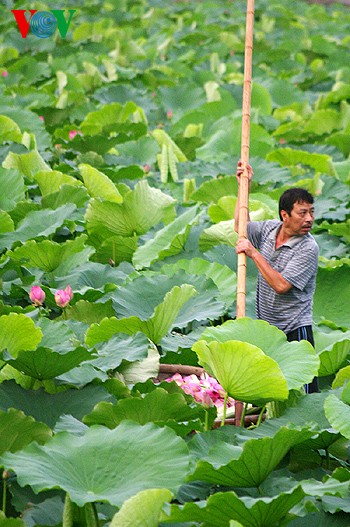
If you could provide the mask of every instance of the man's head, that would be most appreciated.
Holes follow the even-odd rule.
[[[314,219],[314,209],[313,204],[314,200],[312,195],[304,189],[300,188],[290,188],[281,195],[279,202],[279,215],[282,222],[283,220],[284,228],[292,235],[297,235],[306,234],[311,229]]]
[[[286,211],[289,216],[292,210],[295,203],[300,203],[304,202],[309,204],[313,204],[314,202],[313,196],[305,189],[296,187],[297,188],[291,188],[285,191],[281,196],[279,202],[279,215],[281,220],[283,219],[281,213],[282,210]]]

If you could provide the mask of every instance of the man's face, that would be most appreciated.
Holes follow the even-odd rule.
[[[285,211],[281,211],[282,218],[284,227],[291,235],[304,235],[308,233],[311,229],[314,221],[314,205],[306,202],[297,202],[293,204],[293,208],[290,215]]]

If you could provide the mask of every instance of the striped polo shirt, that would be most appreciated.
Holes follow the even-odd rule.
[[[293,286],[288,292],[281,294],[276,293],[258,272],[256,300],[256,310],[257,318],[262,319],[277,327],[286,333],[290,332],[299,327],[312,324],[312,311],[313,295],[315,290],[318,265],[318,256],[319,252],[317,244],[312,235],[308,234],[299,236],[293,236],[276,250],[276,236],[282,224],[280,220],[268,220],[266,221],[248,223],[248,238],[254,246],[274,269],[280,273]]]

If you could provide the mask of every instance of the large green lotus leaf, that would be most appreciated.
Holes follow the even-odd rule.
[[[228,321],[220,326],[205,329],[201,337],[207,341],[216,340],[220,342],[225,342],[229,340],[238,340],[249,343],[261,349],[267,355],[277,362],[287,381],[289,390],[294,389],[298,389],[306,383],[311,382],[318,371],[319,365],[319,359],[311,345],[305,340],[298,342],[288,342],[284,332],[264,321],[260,320],[253,320],[247,317]]]
[[[137,248],[132,258],[133,265],[138,269],[148,267],[157,260],[161,260],[169,256],[175,255],[181,252],[186,242],[192,225],[198,221],[197,207],[194,207],[177,217],[174,221],[167,225],[162,229],[158,231],[152,239],[148,240],[142,245]]]
[[[132,236],[146,233],[152,227],[162,222],[167,223],[174,218],[174,208],[175,200],[161,191],[149,186],[146,180],[142,180],[136,184],[135,189],[124,195],[124,202],[120,204],[108,202],[102,202],[95,199],[91,200],[86,213],[87,230],[94,243],[99,244],[108,238],[115,235],[126,236]]]
[[[190,259],[179,260],[173,264],[165,264],[161,269],[161,273],[165,272],[168,276],[172,276],[182,269],[188,274],[197,275],[204,275],[212,280],[220,291],[220,296],[227,306],[232,305],[236,298],[236,284],[237,280],[236,273],[231,270],[228,266],[220,264],[216,262],[212,262],[199,258],[194,258]]]
[[[34,179],[38,184],[43,197],[59,191],[63,185],[70,185],[74,187],[81,186],[82,182],[78,179],[71,176],[55,170],[51,171],[40,171],[36,173]]]
[[[338,371],[332,384],[332,389],[343,386],[344,384],[350,380],[350,365],[343,368]]]
[[[208,213],[211,219],[215,223],[222,221],[232,220],[234,217],[234,212],[237,198],[232,196],[226,196],[219,199],[217,203],[209,206]],[[275,214],[268,205],[261,201],[253,198],[254,194],[250,194],[249,207],[251,221],[261,221],[274,218]]]
[[[20,129],[16,122],[9,118],[3,115],[0,115],[0,142],[2,143],[5,141],[13,141],[19,143],[22,141],[22,134]]]
[[[343,331],[338,329],[334,329],[331,331],[327,328],[322,331],[322,327],[318,326],[320,327],[314,329],[315,348],[318,354],[325,350],[331,350],[335,343],[345,340],[350,340],[350,329],[347,331]]]
[[[299,393],[299,397],[289,400],[294,405],[287,404],[281,416],[267,419],[248,436],[244,432],[243,439],[249,439],[252,435],[256,438],[262,438],[266,436],[273,437],[281,427],[288,427],[292,422],[294,426],[303,427],[306,423],[314,433],[311,439],[305,441],[305,445],[315,450],[322,449],[326,449],[340,438],[339,433],[330,427],[324,412],[324,402],[329,392],[312,393],[306,396]],[[271,412],[269,407],[268,412]]]
[[[147,490],[141,491],[124,502],[121,508],[114,516],[110,524],[110,527],[134,527],[138,526],[147,527],[158,527],[160,519],[162,508],[165,502],[170,502],[173,496],[171,492],[167,489],[151,489]]]
[[[105,200],[117,203],[122,203],[123,199],[122,195],[120,193],[112,181],[104,174],[95,168],[87,164],[79,164],[79,170],[83,178],[84,184],[88,190],[91,197],[101,198]]]
[[[91,411],[95,404],[104,400],[111,400],[112,398],[103,387],[90,385],[78,390],[74,389],[67,390],[60,393],[50,394],[41,389],[37,390],[24,389],[12,380],[5,381],[0,384],[0,409],[5,412],[10,408],[16,408],[23,411],[26,415],[34,417],[35,420],[45,423],[52,429],[61,416],[70,414],[81,421],[84,415]]]
[[[329,234],[337,236],[342,237],[348,242],[350,242],[350,222],[349,218],[346,222],[336,223],[330,223],[325,221],[321,223],[320,228],[326,228]],[[342,263],[350,264],[349,259],[344,258]],[[327,262],[330,266],[333,265],[337,265],[335,261],[331,261]],[[349,167],[350,170],[350,164]]]
[[[30,485],[35,492],[52,488],[60,488],[68,493],[72,501],[80,506],[90,502],[103,501],[120,507],[124,501],[142,490],[157,488],[167,488],[174,493],[185,480],[189,469],[189,456],[186,443],[168,428],[159,428],[152,424],[141,426],[127,420],[112,430],[98,426],[88,429],[82,437],[63,432],[58,434],[44,446],[33,444],[16,454],[6,453],[0,459],[5,468],[15,470],[20,486]]]
[[[6,158],[3,162],[2,167],[9,169],[15,169],[32,180],[34,176],[37,172],[44,170],[45,171],[50,170],[50,168],[45,162],[37,150],[32,150],[31,152],[23,154],[17,154],[13,152],[9,152]]]
[[[50,428],[43,423],[36,422],[32,417],[25,415],[22,411],[12,408],[11,408],[6,412],[0,411],[0,436],[1,434],[0,455],[6,451],[17,452],[15,451],[21,450],[27,445],[33,441],[40,443],[46,443],[52,436],[52,432]]]
[[[130,363],[126,362],[123,362],[118,370],[115,374],[116,378],[121,380],[126,386],[133,386],[139,383],[144,383],[151,379],[156,378],[158,374],[160,365],[160,355],[155,343],[150,343],[148,351],[147,357],[141,360]]]
[[[52,379],[78,366],[81,362],[92,359],[91,355],[85,347],[79,347],[65,353],[59,353],[48,348],[41,346],[34,350],[20,351],[16,354],[16,358],[14,361],[9,354],[4,354],[4,360],[16,369],[24,374],[39,380],[43,380]]]
[[[78,322],[73,325],[71,321],[59,320],[55,319],[53,320],[43,317],[39,319],[38,325],[44,334],[40,343],[43,347],[49,348],[58,353],[62,353],[63,354],[68,351],[72,351],[82,343],[86,326],[80,327]]]
[[[234,231],[234,220],[225,220],[227,221],[222,221],[206,229],[204,229],[200,236],[199,241],[199,247],[202,252],[205,252],[212,248],[214,245],[224,244],[235,247],[238,238],[238,234]]]
[[[122,262],[131,262],[133,254],[137,248],[138,236],[113,236],[102,242],[102,243],[96,250],[95,254],[92,259],[97,262],[104,263],[111,260],[116,266]]]
[[[80,389],[92,383],[106,382],[109,378],[109,376],[103,372],[95,368],[88,362],[83,362],[77,367],[57,377],[57,382],[66,386],[75,387]]]
[[[339,432],[348,439],[350,439],[350,406],[341,401],[336,395],[330,394],[326,399],[324,405],[325,414],[332,427]]]
[[[12,232],[15,230],[14,223],[11,217],[7,212],[3,211],[0,210],[0,233],[3,233]]]
[[[176,159],[180,162],[186,162],[187,160],[186,156],[178,146],[164,130],[158,128],[152,131],[152,135],[156,140],[161,147],[166,146],[168,150],[171,150],[174,154]]]
[[[0,350],[6,350],[14,357],[16,357],[19,351],[25,349],[34,351],[41,340],[43,335],[41,330],[35,326],[34,322],[23,314],[10,313],[9,315],[4,315],[0,317]]]
[[[268,89],[264,86],[253,81],[252,88],[251,99],[251,103],[252,107],[258,109],[260,114],[265,115],[270,115],[272,112],[272,99]]]
[[[301,501],[305,494],[300,485],[299,485],[289,491],[280,493],[276,496],[270,497],[253,498],[246,496],[239,497],[236,493],[232,491],[215,493],[214,495],[209,497],[204,508],[203,503],[187,503],[181,507],[177,505],[172,505],[170,514],[166,519],[173,522],[191,522],[196,521],[203,527],[230,527],[232,521],[237,522],[245,527],[269,527],[273,525],[283,525],[288,512],[297,504]]]
[[[143,320],[147,320],[153,315],[154,311],[172,287],[176,286],[180,287],[184,284],[190,285],[194,287],[197,293],[188,300],[176,317],[174,324],[179,327],[184,327],[193,320],[199,321],[218,318],[225,313],[225,306],[219,298],[220,295],[218,289],[212,280],[203,276],[196,276],[190,275],[181,270],[171,277],[162,275],[147,276],[147,273],[136,278],[132,281],[111,294],[113,300],[114,308],[118,316],[130,316],[134,315]]]
[[[90,325],[94,323],[99,323],[102,319],[107,317],[111,317],[115,314],[114,310],[112,306],[112,301],[108,301],[104,303],[97,303],[91,302],[84,300],[80,300],[72,306],[68,305],[65,309],[65,315],[67,319],[71,319],[80,321]]]
[[[346,340],[342,340],[335,343],[331,349],[327,349],[323,351],[319,354],[320,362],[320,366],[318,374],[320,376],[325,376],[335,374],[343,366],[345,366],[346,359],[350,351],[350,339]]]
[[[329,134],[334,130],[341,128],[340,118],[340,114],[336,110],[330,109],[321,109],[312,113],[308,118],[303,128],[304,133],[310,133],[314,135],[318,135]]]
[[[283,166],[291,166],[298,165],[298,163],[309,166],[317,172],[320,172],[331,175],[334,173],[334,169],[332,165],[332,159],[329,155],[325,154],[311,153],[304,150],[299,150],[288,148],[279,148],[281,149],[274,150],[267,155],[267,160],[278,162]]]
[[[324,97],[322,97],[320,102],[323,108],[326,108],[333,103],[337,103],[342,100],[347,100],[350,95],[350,88],[348,84],[349,83],[339,82],[333,86],[332,90],[327,93]]]
[[[122,422],[127,419],[134,421],[142,425],[148,422],[153,422],[160,426],[167,426],[174,429],[178,435],[185,436],[193,430],[202,430],[205,410],[199,405],[188,406],[184,394],[178,393],[169,393],[161,387],[159,387],[147,394],[142,398],[136,397],[119,400],[116,404],[106,402],[102,402],[95,406],[92,412],[84,417],[84,423],[90,426],[96,424],[107,426],[109,428],[115,428]]]
[[[98,354],[98,358],[96,358],[90,363],[99,370],[106,372],[117,369],[123,361],[126,362],[133,362],[142,360],[147,357],[149,342],[148,338],[142,333],[137,333],[136,335],[128,336],[124,334],[116,334],[105,342],[98,345],[96,347]]]
[[[206,327],[200,338],[208,341],[217,340],[220,342],[225,342],[228,340],[239,340],[243,342],[247,342],[256,346],[263,350],[265,354],[269,355],[273,353],[274,349],[283,345],[286,341],[286,337],[284,333],[276,327],[262,320],[255,320],[248,317],[243,317],[239,319],[226,321],[222,325],[214,327]]]
[[[68,203],[72,203],[76,205],[78,209],[85,209],[86,205],[89,200],[89,196],[87,191],[84,186],[75,186],[63,184],[58,191],[43,197],[41,203],[43,208],[52,209],[56,209],[59,207]],[[75,218],[82,222],[83,218],[83,210],[75,214]]]
[[[6,517],[3,511],[0,511],[0,526],[3,527],[25,527],[26,524],[20,519],[16,518],[6,518]]]
[[[200,364],[217,379],[227,393],[237,400],[260,404],[267,401],[276,400],[284,400],[288,398],[288,389],[287,382],[276,361],[265,355],[261,349],[249,343],[232,340],[222,343],[215,341],[207,343],[201,339],[191,348],[197,353]]]
[[[25,196],[25,187],[23,175],[16,170],[5,169],[0,166],[0,209],[5,211],[9,211],[13,209],[15,205],[19,201],[24,200]]]
[[[212,179],[203,183],[200,187],[191,194],[191,200],[204,203],[217,203],[220,198],[227,196],[236,196],[238,188],[236,178],[232,176],[223,176],[223,177]]]
[[[338,132],[329,135],[326,141],[328,144],[333,145],[344,154],[345,158],[348,158],[350,151],[350,133]],[[335,169],[338,176],[339,174],[342,180],[341,171],[335,166]],[[336,164],[340,165],[338,168],[340,169],[342,162]],[[347,163],[349,162],[344,162]],[[346,177],[345,180],[346,182]]]
[[[55,210],[47,209],[29,212],[17,226],[16,230],[12,233],[8,233],[0,236],[0,249],[10,248],[14,242],[19,241],[23,242],[38,237],[46,237],[54,233],[57,228],[61,227],[65,220],[69,219],[76,208],[74,204],[67,204],[60,207]]]
[[[234,156],[238,156],[240,151],[240,138],[241,124],[240,119],[233,119],[225,115],[215,123],[211,130],[211,133],[205,145],[197,149],[196,154],[198,159],[209,162],[216,160],[220,160],[224,155]],[[267,131],[261,126],[255,123],[251,123],[250,131],[251,133],[251,155],[256,156],[265,157],[274,145],[274,141]]]
[[[267,436],[249,439],[249,435],[242,446],[234,446],[217,440],[206,454],[200,452],[196,467],[190,479],[204,481],[219,485],[243,487],[258,487],[279,464],[291,448],[311,438],[315,432],[309,428],[294,428],[280,427],[272,437]],[[200,441],[200,435],[194,442]]]
[[[104,292],[106,284],[110,284],[121,285],[126,279],[129,272],[133,271],[132,266],[124,271],[121,269],[112,267],[109,265],[104,265],[94,262],[89,261],[71,270],[65,275],[61,277],[56,277],[56,281],[57,287],[64,289],[67,284],[71,285],[72,289],[78,291],[83,295],[90,290]]]
[[[103,132],[107,133],[115,129],[112,127],[118,125],[122,131],[124,129],[120,125],[126,123],[124,128],[127,128],[127,124],[131,124],[134,112],[139,112],[139,116],[143,116],[143,111],[134,102],[127,102],[124,106],[118,103],[107,104],[98,110],[88,113],[80,125],[81,130],[84,135],[97,135]]]
[[[26,242],[21,246],[12,251],[7,251],[7,256],[14,260],[19,262],[23,265],[31,267],[36,267],[47,272],[53,272],[61,264],[65,261],[65,267],[67,271],[69,270],[66,261],[77,253],[81,253],[86,248],[85,243],[87,239],[87,235],[83,234],[73,240],[68,240],[63,245],[49,240],[45,240],[38,242],[34,240],[30,240]],[[84,257],[80,263],[85,263],[87,257],[85,252],[79,255]],[[75,268],[79,264],[75,258],[71,269]]]
[[[314,298],[313,311],[314,321],[319,322],[323,319],[332,321],[340,326],[349,327],[349,318],[348,311],[343,307],[348,305],[348,300],[350,297],[350,267],[345,265],[339,268],[331,269],[318,268],[316,290]]]
[[[142,320],[135,316],[120,319],[112,318],[102,320],[99,325],[93,324],[86,333],[86,343],[90,346],[110,338],[116,333],[121,332],[131,335],[141,331],[154,342],[158,343],[174,325],[177,317],[183,305],[192,297],[196,294],[195,288],[187,284],[180,286],[175,286],[165,295],[164,301],[155,308],[154,313],[148,320]]]
[[[64,507],[63,499],[59,494],[53,497],[49,497],[38,503],[36,503],[30,500],[31,506],[25,509],[22,515],[25,527],[39,525],[52,526],[57,525],[62,522]]]

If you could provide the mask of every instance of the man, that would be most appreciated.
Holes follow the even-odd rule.
[[[279,212],[280,220],[270,220],[252,223],[248,217],[247,231],[248,239],[239,239],[236,246],[236,253],[244,252],[254,263],[258,270],[258,277],[256,301],[256,307],[257,317],[264,320],[277,327],[286,333],[288,341],[297,340],[307,340],[314,346],[312,327],[312,305],[316,282],[316,277],[318,265],[318,246],[310,233],[314,220],[313,196],[303,188],[290,188],[281,195],[279,202]],[[316,377],[312,383],[304,387],[308,393],[318,391],[318,383]],[[235,229],[238,233],[239,220],[239,190],[235,215]],[[240,189],[240,178],[243,172],[243,167],[240,161],[237,170],[237,178]],[[251,167],[247,165],[249,186],[253,175]]]

